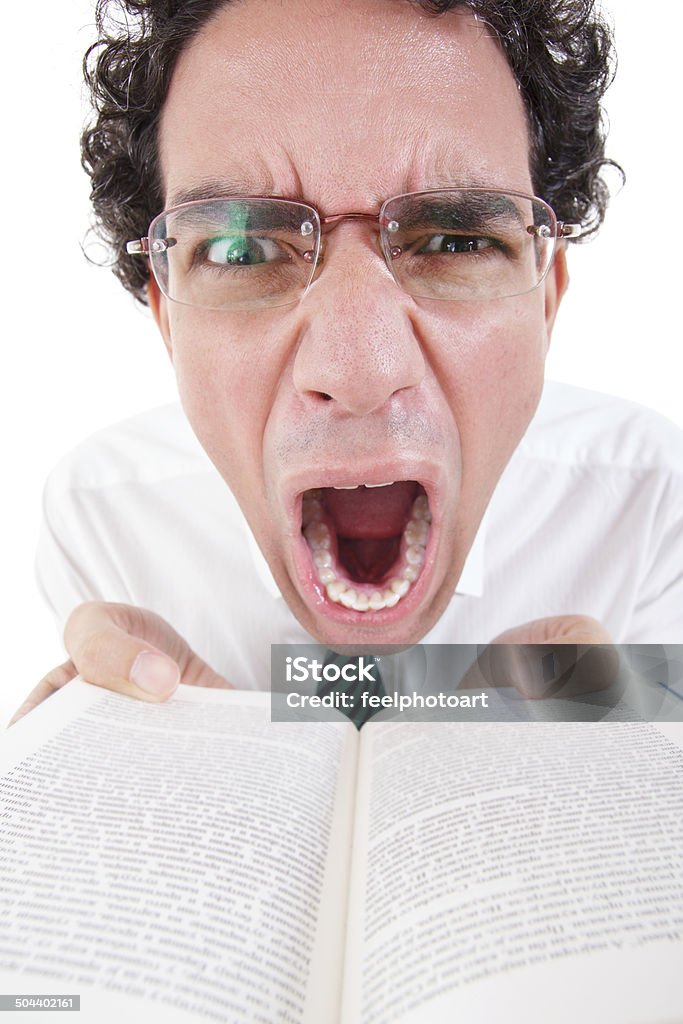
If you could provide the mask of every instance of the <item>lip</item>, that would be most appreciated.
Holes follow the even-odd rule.
[[[288,479],[284,501],[290,529],[296,585],[307,606],[329,621],[340,625],[361,627],[365,630],[389,626],[409,617],[420,607],[432,583],[442,520],[443,496],[445,489],[445,474],[441,467],[423,460],[402,459],[365,466],[356,464],[351,472],[348,467],[306,471]],[[432,520],[422,571],[407,593],[394,607],[371,612],[348,609],[330,600],[314,569],[310,549],[301,532],[303,493],[317,488],[350,487],[355,484],[376,485],[413,479],[424,488],[428,499]]]

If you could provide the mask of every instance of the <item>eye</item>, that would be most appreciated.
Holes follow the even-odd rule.
[[[442,253],[463,254],[480,252],[497,247],[495,241],[490,238],[476,236],[440,234],[432,236],[429,241],[418,249],[417,253]]]
[[[282,260],[283,256],[281,248],[274,240],[267,238],[259,238],[240,235],[212,238],[203,244],[201,254],[206,262],[220,266],[250,266]]]

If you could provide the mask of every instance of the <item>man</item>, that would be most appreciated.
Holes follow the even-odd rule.
[[[176,371],[182,404],[196,436],[230,490],[221,490],[174,413],[148,418],[94,442],[55,476],[48,491],[48,525],[40,561],[43,587],[60,616],[85,599],[68,620],[65,637],[71,659],[43,681],[28,701],[30,706],[79,671],[92,682],[153,700],[171,693],[178,681],[266,686],[270,642],[316,638],[327,644],[522,641],[556,643],[679,640],[682,590],[681,443],[673,429],[620,403],[605,404],[567,389],[550,390],[536,415],[554,319],[567,285],[565,240],[595,228],[605,208],[600,100],[609,79],[609,36],[583,3],[559,2],[528,12],[525,5],[432,3],[380,0],[205,3],[148,4],[139,29],[96,50],[90,72],[100,118],[84,142],[96,210],[114,246],[119,277],[152,308]],[[252,533],[268,567],[248,549]]]

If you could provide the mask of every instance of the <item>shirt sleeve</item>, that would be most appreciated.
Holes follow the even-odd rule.
[[[112,548],[111,538],[103,527],[102,517],[95,514],[94,502],[86,489],[82,491],[65,485],[63,472],[59,466],[48,478],[43,494],[43,516],[36,557],[35,568],[38,586],[61,631],[72,610],[81,603],[92,600],[125,601],[129,600]]]

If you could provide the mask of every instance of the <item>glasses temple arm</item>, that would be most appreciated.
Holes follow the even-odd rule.
[[[151,245],[148,237],[139,239],[133,240],[126,242],[126,250],[127,254],[139,254],[148,255],[151,253],[160,253],[172,247],[177,244],[177,238],[155,239]]]
[[[149,254],[149,239],[146,237],[126,242],[126,253],[130,255],[139,254]]]
[[[583,228],[582,224],[558,222],[557,229],[557,238],[576,238],[581,236],[583,232]]]

